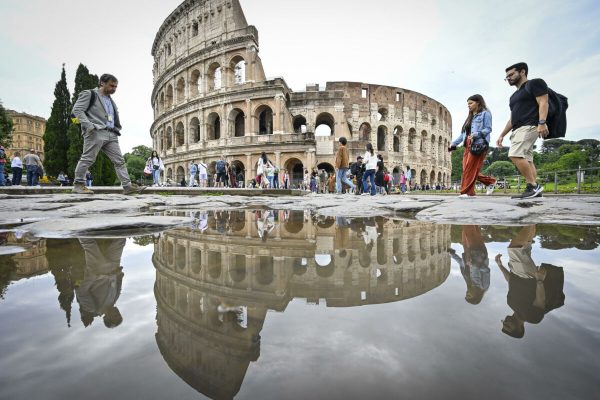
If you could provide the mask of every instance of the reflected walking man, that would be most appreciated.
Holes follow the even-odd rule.
[[[490,285],[490,274],[488,253],[481,232],[480,227],[476,225],[466,225],[462,227],[462,242],[464,251],[461,258],[456,253],[454,249],[450,249],[450,254],[455,261],[459,264],[462,275],[467,285],[467,289],[465,299],[468,303],[476,305],[481,302],[485,293],[488,289]]]
[[[502,262],[500,253],[495,258],[496,262],[508,283],[509,287],[507,297],[507,303],[514,312],[513,315],[507,316],[503,322],[502,332],[514,338],[522,338],[525,333],[525,322],[539,324],[547,313],[564,305],[565,296],[563,292],[564,280],[563,268],[543,263],[538,268],[531,256],[532,245],[536,230],[536,225],[524,226],[511,241],[508,248],[509,262],[507,271]]]
[[[123,320],[119,310],[115,305],[120,295],[124,275],[120,263],[126,239],[78,239],[85,253],[86,266],[83,280],[75,291],[80,308],[81,320],[85,327],[89,326],[97,316],[102,316],[106,328],[113,328],[119,326]]]

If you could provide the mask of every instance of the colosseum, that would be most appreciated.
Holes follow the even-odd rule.
[[[303,169],[319,168],[333,173],[335,153],[340,136],[348,138],[351,160],[364,153],[366,143],[371,142],[378,153],[383,155],[388,169],[396,176],[408,167],[412,168],[413,184],[449,184],[452,166],[446,149],[451,139],[451,115],[442,104],[425,95],[402,88],[355,82],[327,82],[324,89],[317,84],[306,85],[306,91],[292,91],[283,78],[267,78],[259,55],[258,29],[248,23],[238,0],[186,0],[168,16],[158,31],[152,48],[154,85],[151,101],[154,112],[154,122],[150,131],[154,146],[165,162],[165,179],[180,181],[186,174],[189,163],[193,160],[205,162],[213,173],[216,160],[223,154],[237,170],[243,171],[247,181],[255,175],[259,155],[264,151],[277,167],[288,170],[293,188],[303,180]]]

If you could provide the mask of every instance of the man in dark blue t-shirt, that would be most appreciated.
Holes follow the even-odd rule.
[[[511,118],[497,140],[497,145],[500,149],[504,138],[511,130],[509,157],[526,180],[527,184],[525,191],[517,198],[524,199],[540,197],[543,190],[542,186],[537,183],[537,171],[533,162],[533,147],[538,138],[546,138],[549,133],[546,123],[549,105],[548,86],[542,79],[536,79],[528,80],[528,67],[526,63],[519,63],[506,68],[506,81],[512,86],[516,86],[517,90],[510,99]]]

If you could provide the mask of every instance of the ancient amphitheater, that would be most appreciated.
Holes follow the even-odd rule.
[[[246,181],[255,176],[258,157],[264,150],[275,164],[289,172],[293,185],[302,180],[302,170],[316,167],[332,172],[338,137],[347,137],[352,160],[364,153],[366,142],[371,142],[378,153],[382,154],[389,170],[397,174],[408,166],[413,170],[414,183],[425,184],[449,183],[451,171],[450,157],[445,150],[451,139],[451,115],[443,105],[428,96],[402,88],[355,82],[327,82],[325,89],[313,83],[300,92],[291,90],[283,78],[267,79],[259,54],[259,41],[257,28],[248,25],[239,0],[186,0],[168,16],[158,31],[152,48],[154,87],[151,100],[155,116],[151,131],[154,147],[165,160],[165,178],[179,181],[184,176],[191,160],[202,161],[214,168],[215,161],[223,154],[236,168],[245,171]]]

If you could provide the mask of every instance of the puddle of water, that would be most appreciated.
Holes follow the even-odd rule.
[[[600,349],[600,319],[598,315],[600,272],[598,267],[600,228],[545,225],[519,227],[438,225],[397,219],[317,218],[305,211],[251,211],[196,213],[194,226],[131,239],[32,239],[17,232],[0,232],[0,248],[17,254],[0,255],[0,399],[60,399],[84,396],[95,398],[198,398],[199,393],[210,398],[481,398],[570,399],[599,398],[600,386],[596,376],[600,363],[595,355]]]

